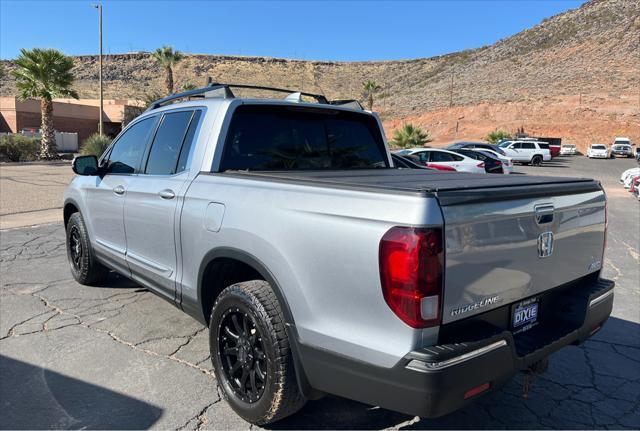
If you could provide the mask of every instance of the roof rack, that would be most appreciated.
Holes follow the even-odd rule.
[[[203,97],[201,98],[211,97],[234,98],[235,96],[230,88],[248,89],[269,91],[283,93],[289,94],[284,100],[295,100],[300,101],[302,96],[311,97],[321,104],[327,104],[337,106],[342,106],[357,109],[363,109],[361,104],[355,100],[342,100],[330,101],[323,95],[271,87],[242,84],[229,84],[211,83],[204,87],[170,95],[164,98],[152,102],[147,110],[148,111],[156,109],[180,99],[186,99],[196,97]]]

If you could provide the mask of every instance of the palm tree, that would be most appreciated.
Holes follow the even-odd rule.
[[[176,50],[174,51],[171,46],[166,45],[161,48],[156,49],[152,55],[158,65],[164,68],[165,72],[165,83],[168,95],[173,94],[174,90],[173,71],[173,66],[174,66],[183,59],[182,53]]]
[[[367,80],[362,83],[362,97],[368,100],[368,107],[371,112],[373,110],[374,100],[374,93],[378,92],[381,88],[375,81],[371,80]]]
[[[391,145],[395,147],[406,148],[419,147],[423,146],[427,143],[433,141],[429,133],[424,131],[418,127],[408,123],[404,125],[401,129],[397,129],[391,142]]]
[[[51,159],[57,157],[55,138],[55,132],[53,126],[53,99],[59,97],[67,97],[78,98],[78,94],[71,88],[74,78],[71,70],[74,65],[73,59],[54,49],[43,49],[35,48],[31,50],[21,49],[21,54],[14,62],[17,68],[11,72],[16,80],[16,86],[19,99],[40,99],[41,109],[41,129],[42,137],[39,158],[44,159]]]

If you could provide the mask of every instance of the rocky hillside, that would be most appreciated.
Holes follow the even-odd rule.
[[[323,93],[331,98],[358,98],[361,82],[367,79],[374,80],[384,88],[378,96],[376,109],[385,121],[389,132],[408,118],[428,128],[440,142],[455,138],[455,123],[461,115],[466,119],[462,124],[471,128],[456,137],[480,137],[496,127],[514,128],[534,124],[542,134],[556,121],[575,125],[596,120],[605,124],[605,130],[594,130],[588,135],[577,135],[559,125],[551,127],[547,133],[570,133],[564,136],[581,144],[595,140],[609,142],[611,134],[621,132],[640,140],[640,2],[633,0],[593,0],[578,8],[550,18],[529,29],[489,46],[426,59],[376,62],[335,62],[303,61],[269,58],[202,55],[188,55],[176,68],[177,87],[188,83],[201,85],[209,75],[218,82],[247,83],[298,88],[306,91]],[[162,91],[162,73],[147,54],[107,55],[104,65],[105,90],[107,98],[144,98],[146,94]],[[83,56],[76,58],[77,87],[82,97],[97,97],[97,57]],[[4,95],[14,93],[14,83],[6,77],[0,91]]]

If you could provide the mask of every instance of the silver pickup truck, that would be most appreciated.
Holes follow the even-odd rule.
[[[281,100],[236,98],[232,89],[250,87],[216,84],[162,99],[125,128],[101,157],[79,156],[72,162],[76,176],[65,193],[63,211],[71,273],[80,284],[102,284],[111,269],[136,281],[209,327],[211,356],[221,394],[241,417],[254,424],[271,423],[298,411],[306,401],[329,393],[413,415],[432,417],[447,414],[500,387],[517,372],[531,370],[564,345],[581,343],[601,328],[612,310],[614,282],[600,278],[607,225],[606,197],[600,184],[594,180],[516,175],[502,176],[394,168],[378,117],[350,101],[329,101],[323,96],[296,92]]]

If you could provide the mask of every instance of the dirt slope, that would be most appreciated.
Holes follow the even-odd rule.
[[[464,115],[458,137],[479,138],[497,126],[512,130],[523,125],[527,131],[548,135],[559,135],[582,146],[592,142],[610,142],[614,135],[630,135],[635,142],[640,142],[640,2],[633,0],[594,0],[578,8],[550,18],[529,29],[486,47],[425,59],[377,62],[335,62],[301,61],[271,58],[201,55],[188,55],[176,68],[176,80],[178,88],[185,83],[202,84],[209,75],[218,81],[292,87],[325,94],[331,98],[357,98],[362,80],[373,79],[383,86],[375,108],[384,119],[388,135],[403,121],[413,121],[429,129],[439,143],[455,139],[456,119]],[[106,56],[104,70],[106,98],[143,98],[145,94],[162,90],[162,72],[146,54]],[[76,57],[77,87],[82,97],[97,97],[97,57]],[[0,94],[14,94],[15,86],[8,76],[1,83]]]

